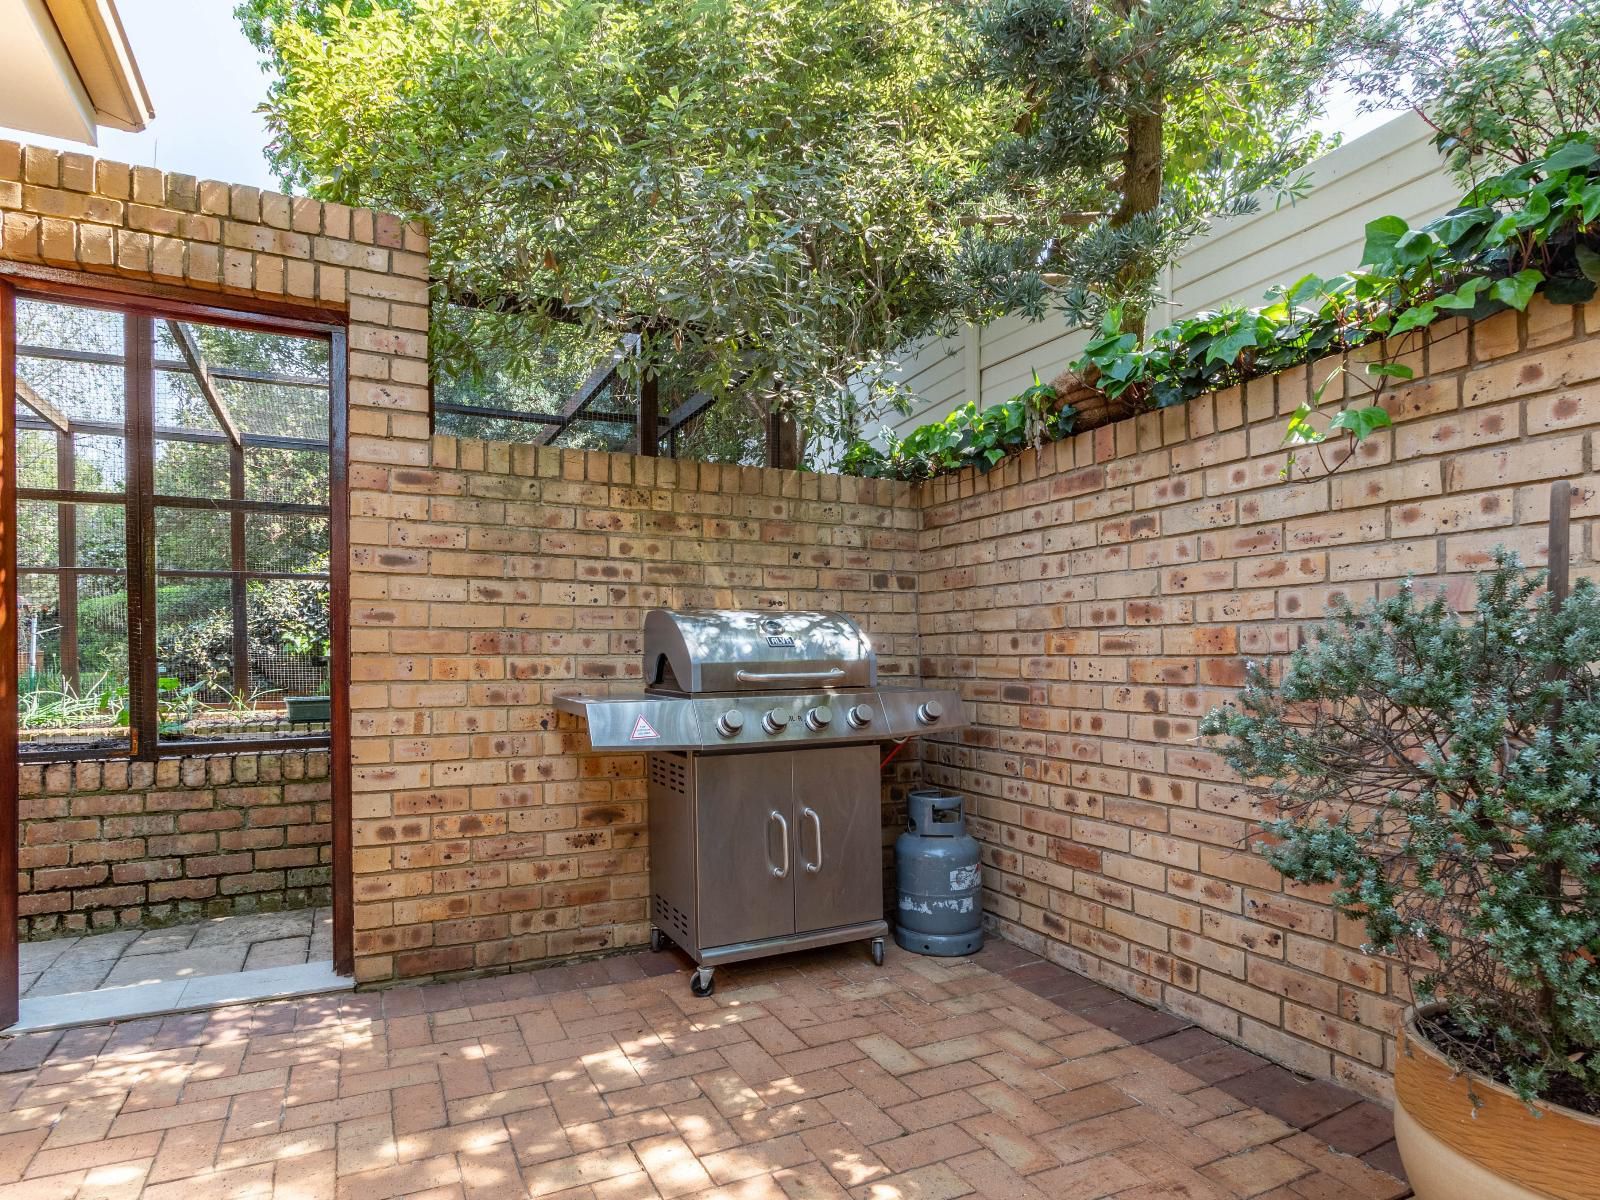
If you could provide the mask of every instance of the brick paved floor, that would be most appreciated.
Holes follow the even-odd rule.
[[[1386,1200],[1407,1194],[1404,1184],[1370,1164],[1392,1153],[1384,1111],[1327,1085],[1307,1083],[1240,1050],[1000,943],[974,961],[922,959],[895,951],[880,971],[858,946],[721,970],[715,997],[693,999],[676,955],[642,955],[464,983],[284,1002],[10,1039],[0,1047],[0,1198],[203,1200],[424,1197],[441,1200],[560,1196],[563,1200],[645,1198],[931,1200],[969,1195],[1019,1200],[1198,1200],[1259,1195],[1275,1200]]]

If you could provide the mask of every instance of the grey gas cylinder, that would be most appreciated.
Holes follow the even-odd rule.
[[[966,833],[961,796],[935,788],[918,788],[908,795],[908,828],[895,842],[898,898],[895,942],[906,950],[932,956],[960,956],[976,952],[983,943],[980,856],[979,842]]]

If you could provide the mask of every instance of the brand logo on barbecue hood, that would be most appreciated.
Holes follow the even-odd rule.
[[[630,735],[630,740],[650,740],[657,739],[661,736],[642,714],[637,719]]]

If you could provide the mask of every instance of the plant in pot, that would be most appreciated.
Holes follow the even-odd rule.
[[[1336,906],[1365,924],[1368,951],[1396,957],[1416,1004],[1403,1018],[1395,1069],[1396,1139],[1418,1198],[1600,1197],[1600,809],[1600,592],[1584,579],[1562,603],[1544,590],[1545,578],[1500,551],[1493,571],[1478,577],[1474,610],[1459,615],[1443,595],[1410,585],[1357,611],[1342,605],[1287,662],[1278,679],[1254,664],[1238,701],[1208,713],[1201,732],[1219,737],[1226,761],[1264,797],[1269,814],[1262,848],[1280,873],[1305,885],[1331,885]]]

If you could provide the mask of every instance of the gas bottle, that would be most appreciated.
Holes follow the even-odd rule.
[[[895,849],[898,895],[895,940],[905,950],[932,956],[959,956],[975,953],[983,943],[980,856],[979,842],[966,833],[961,796],[935,788],[912,789],[908,797],[908,829],[897,838]]]

